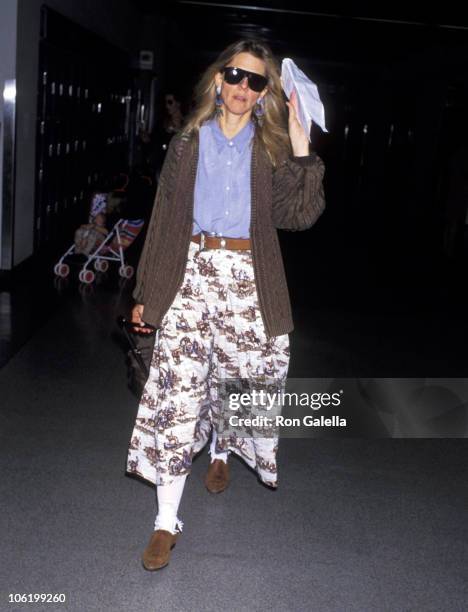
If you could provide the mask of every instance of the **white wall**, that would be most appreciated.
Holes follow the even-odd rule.
[[[3,165],[3,136],[4,132],[3,119],[3,92],[5,79],[15,79],[16,69],[16,44],[17,22],[17,8],[18,0],[1,0],[0,5],[0,227],[1,229],[2,217]],[[0,254],[1,252],[1,242],[2,234],[0,230]],[[0,260],[0,268],[2,267]]]
[[[17,113],[16,186],[15,237],[14,265],[17,265],[33,253],[34,219],[35,150],[37,95],[39,37],[40,23],[40,8],[44,4],[84,27],[96,33],[115,45],[132,52],[139,48],[140,32],[143,22],[143,17],[131,4],[128,0],[45,0],[6,0],[7,4],[18,4],[17,59]],[[0,14],[2,14],[5,0],[1,0]]]

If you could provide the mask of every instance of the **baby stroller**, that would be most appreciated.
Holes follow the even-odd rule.
[[[134,274],[134,267],[126,264],[124,254],[127,248],[134,242],[144,225],[144,219],[136,219],[136,220],[120,218],[109,231],[105,227],[105,222],[107,210],[108,194],[104,193],[95,193],[92,199],[88,224],[80,227],[75,234],[75,241],[60,259],[54,267],[54,273],[60,277],[67,277],[70,272],[70,266],[64,261],[70,257],[80,254],[86,258],[79,273],[79,280],[84,283],[89,284],[95,280],[95,272],[87,267],[93,265],[96,271],[105,272],[109,266],[109,261],[119,261],[119,275],[124,278],[131,278]]]

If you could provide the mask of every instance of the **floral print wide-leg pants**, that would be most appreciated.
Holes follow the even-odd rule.
[[[259,307],[251,252],[220,249],[200,250],[196,243],[190,242],[187,265],[182,284],[172,304],[163,319],[156,340],[149,375],[141,397],[128,451],[127,472],[135,474],[156,485],[170,484],[175,476],[190,473],[193,455],[202,449],[210,437],[211,426],[217,427],[213,416],[213,389],[217,388],[215,382],[224,379],[256,379],[266,375],[285,385],[289,363],[289,334],[271,337],[266,337]],[[231,440],[220,438],[217,443],[217,451],[230,450],[242,457],[249,466],[256,470],[261,481],[272,487],[277,487],[277,463],[278,437],[261,438],[252,436]]]

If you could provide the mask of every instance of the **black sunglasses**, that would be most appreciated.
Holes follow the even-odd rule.
[[[225,80],[228,84],[233,85],[240,83],[246,76],[248,79],[248,85],[251,90],[257,92],[261,92],[266,86],[269,80],[265,76],[239,68],[230,66],[224,66],[221,71],[224,75]]]

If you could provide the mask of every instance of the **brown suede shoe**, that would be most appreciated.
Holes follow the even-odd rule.
[[[229,482],[229,465],[222,460],[216,458],[209,466],[205,479],[205,485],[209,492],[214,493],[219,493],[225,490]]]
[[[152,571],[160,569],[168,565],[172,548],[175,546],[179,533],[173,534],[165,530],[155,530],[152,535],[149,543],[142,556],[142,562],[145,569]]]

